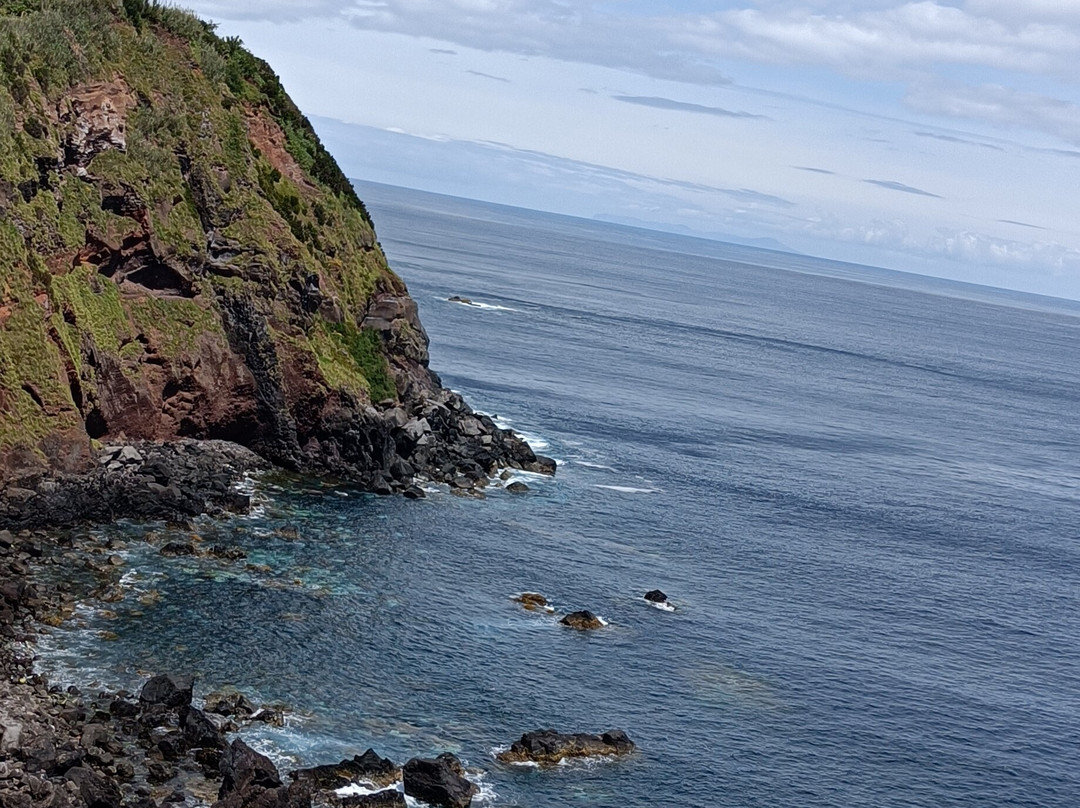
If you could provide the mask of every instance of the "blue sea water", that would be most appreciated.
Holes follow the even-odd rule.
[[[196,525],[205,540],[246,547],[252,569],[205,559],[162,559],[139,524],[97,530],[128,539],[125,602],[81,611],[78,627],[59,630],[44,642],[43,667],[67,678],[133,686],[141,672],[192,670],[203,676],[198,693],[226,683],[291,706],[290,725],[256,735],[260,747],[299,764],[329,762],[371,747],[398,760],[451,749],[482,773],[482,806],[830,806],[1080,806],[1080,331],[1080,306],[1069,303],[364,184],[361,188],[392,264],[409,285],[432,341],[432,365],[475,406],[530,436],[561,464],[556,479],[529,478],[525,496],[494,490],[482,501],[436,492],[424,501],[374,497],[304,479],[259,484],[262,505],[252,517]],[[641,750],[629,759],[540,770],[500,766],[491,754],[527,730],[550,726],[570,732],[625,728]],[[576,633],[509,600],[522,590],[543,592],[560,611],[590,608],[611,623],[597,633]],[[652,609],[640,596],[656,586],[669,593],[677,611]],[[455,294],[481,305],[446,302]]]

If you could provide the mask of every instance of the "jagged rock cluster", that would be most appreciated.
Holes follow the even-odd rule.
[[[564,734],[551,729],[526,733],[507,750],[498,754],[498,760],[508,763],[535,763],[542,766],[553,766],[568,758],[585,757],[611,757],[631,754],[637,748],[624,731],[614,730],[597,735],[584,733]]]

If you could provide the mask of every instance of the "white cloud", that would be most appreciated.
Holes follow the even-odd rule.
[[[1068,24],[1080,27],[1080,0],[969,0],[966,6],[974,13],[988,16],[1018,25],[1022,25],[1036,21]]]
[[[954,230],[942,228],[929,240],[927,247],[930,252],[974,264],[988,264],[1018,269],[1034,269],[1049,272],[1054,275],[1080,275],[1080,251],[1055,242],[1024,242],[1008,240],[966,230]]]
[[[1080,23],[1031,21],[1016,25],[1009,19],[926,0],[843,14],[809,12],[803,9],[784,11],[749,8],[704,15],[691,20],[680,18],[670,21],[669,36],[700,52],[782,64],[805,64],[825,66],[856,76],[882,78],[903,76],[909,70],[923,70],[942,64],[982,66],[1028,72],[1048,72],[1072,78],[1076,55],[1080,47]]]
[[[705,13],[678,12],[678,3],[660,4],[651,16],[624,12],[619,4],[594,0],[312,0],[303,3],[272,0],[258,4],[195,0],[196,10],[212,17],[287,22],[307,18],[330,18],[365,30],[427,37],[482,51],[538,56],[629,71],[661,79],[715,86],[730,83],[721,67],[738,61],[824,68],[859,79],[907,83],[909,109],[1012,126],[1026,118],[1029,127],[1077,143],[1076,104],[992,87],[991,82],[1013,84],[1007,75],[1053,76],[1058,84],[1053,94],[1076,95],[1076,63],[1080,48],[1080,0],[970,0],[947,6],[947,0],[865,0],[841,2],[803,0],[803,4],[742,0],[732,8]],[[985,86],[946,85],[942,73],[959,69]]]
[[[327,17],[339,15],[343,9],[352,4],[346,0],[306,0],[299,2],[292,0],[261,0],[257,3],[242,2],[238,3],[219,0],[196,0],[192,2],[185,2],[180,5],[190,8],[201,16],[216,20],[226,19],[239,20],[264,20],[278,22],[292,22],[319,17]]]
[[[918,251],[919,245],[912,235],[906,222],[900,219],[883,220],[875,219],[868,222],[858,223],[844,221],[833,214],[821,214],[798,223],[792,230],[817,239],[847,242],[893,250],[910,251]]]
[[[916,83],[909,90],[904,99],[906,105],[917,111],[959,118],[983,120],[1003,126],[1024,128],[1048,133],[1071,143],[1080,144],[1080,105],[1065,101],[998,85],[971,86],[934,80]]]
[[[196,0],[195,9],[212,17],[282,21],[331,16],[342,17],[363,28],[439,38],[470,47],[552,57],[636,70],[656,77],[704,83],[722,80],[713,58],[739,58],[762,62],[827,66],[853,75],[881,77],[881,71],[896,73],[943,64],[972,65],[1056,74],[1071,80],[1080,46],[1080,3],[1075,0],[973,0],[954,6],[931,0],[912,2],[868,2],[789,4],[745,1],[743,7],[702,14],[678,13],[662,6],[651,16],[620,13],[618,5],[587,0],[313,0],[301,3],[271,0],[257,4]]]

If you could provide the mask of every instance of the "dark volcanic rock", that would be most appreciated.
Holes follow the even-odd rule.
[[[403,793],[396,788],[389,788],[369,794],[359,795],[350,795],[340,798],[341,808],[406,808],[407,804]]]
[[[267,757],[257,752],[241,740],[235,739],[221,757],[220,767],[222,782],[219,792],[219,801],[235,793],[249,794],[255,789],[277,789],[283,785],[276,767]]]
[[[159,549],[160,554],[169,557],[193,556],[197,554],[197,550],[193,543],[186,542],[168,542]]]
[[[295,781],[308,784],[313,788],[326,791],[334,790],[355,783],[365,782],[377,787],[387,787],[401,778],[401,769],[390,760],[381,757],[370,748],[362,755],[358,755],[335,764],[318,766],[294,771],[291,776]]]
[[[464,778],[463,768],[458,758],[450,753],[444,753],[433,759],[414,758],[407,762],[403,768],[404,793],[429,804],[448,808],[467,808],[479,790],[474,784]]]
[[[530,489],[528,485],[520,481],[516,481],[506,485],[506,490],[511,493],[527,493]]]
[[[140,693],[139,700],[145,705],[161,705],[168,708],[187,707],[191,705],[194,679],[189,676],[172,676],[165,674],[161,674],[152,678],[145,683]]]
[[[82,474],[44,473],[19,479],[18,486],[0,484],[0,524],[18,528],[70,525],[86,522],[106,522],[121,518],[161,518],[178,521],[207,512],[216,513],[237,507],[237,493],[233,488],[245,472],[268,467],[266,462],[245,447],[221,441],[178,440],[168,444],[138,443],[138,459],[125,462],[111,461]]]
[[[224,749],[226,745],[224,734],[215,722],[210,719],[202,710],[192,707],[185,711],[181,720],[184,742],[188,748],[219,749]]]
[[[653,603],[667,603],[668,598],[665,593],[660,590],[656,589],[645,593],[644,599]]]
[[[497,755],[497,759],[505,763],[535,763],[545,767],[555,765],[565,758],[626,755],[634,751],[635,745],[622,730],[614,730],[598,735],[582,733],[568,734],[559,733],[552,729],[547,729],[523,734],[520,740],[514,742],[510,749]]]
[[[592,630],[601,628],[605,625],[597,615],[587,610],[582,610],[566,614],[559,622],[562,624],[578,630]]]
[[[524,592],[512,599],[521,604],[523,608],[529,611],[542,610],[548,609],[549,605],[548,600],[542,595],[538,593],[528,592]]]
[[[204,708],[206,712],[213,713],[224,716],[236,716],[243,717],[251,715],[256,709],[254,704],[243,694],[235,691],[216,691],[207,695],[204,700]]]
[[[81,798],[88,808],[119,808],[122,800],[120,788],[114,781],[88,768],[76,767],[67,771],[66,776],[68,780],[76,784]]]

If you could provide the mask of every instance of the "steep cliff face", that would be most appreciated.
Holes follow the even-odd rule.
[[[194,438],[236,441],[287,468],[341,474],[378,488],[400,486],[418,471],[443,480],[485,473],[505,464],[550,471],[554,466],[446,391],[428,367],[427,338],[404,284],[388,267],[363,204],[267,65],[186,12],[139,0],[0,0],[0,480],[51,469],[76,472],[91,466],[98,443]]]

